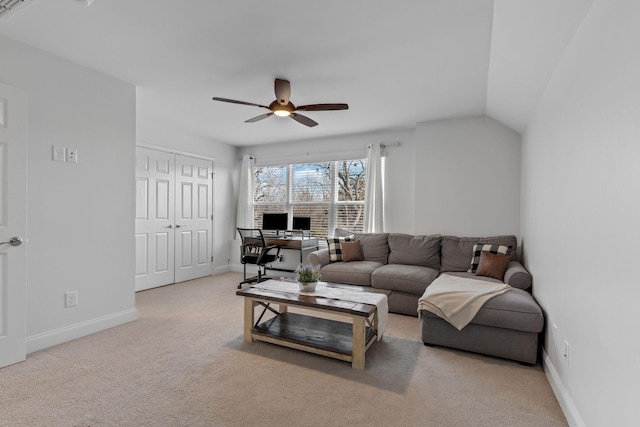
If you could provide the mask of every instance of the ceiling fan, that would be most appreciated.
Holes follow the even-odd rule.
[[[244,122],[249,123],[253,123],[264,119],[273,115],[284,117],[288,116],[300,123],[309,127],[317,126],[319,124],[307,116],[296,113],[296,111],[319,111],[342,110],[348,109],[348,104],[341,103],[319,104],[311,104],[296,107],[289,99],[291,93],[290,82],[286,80],[275,78],[274,87],[276,98],[269,106],[224,98],[214,97],[211,99],[218,101],[246,105],[255,106],[265,108],[270,110],[270,112],[249,119]]]

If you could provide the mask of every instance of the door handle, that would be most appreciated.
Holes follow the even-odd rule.
[[[182,227],[182,225],[178,224],[177,223],[175,227],[178,228]]]
[[[173,224],[170,224],[166,227],[169,228],[170,228],[170,229],[174,227]]]
[[[4,242],[0,242],[0,245],[5,244],[10,244],[10,245],[15,247],[19,246],[23,243],[23,239],[19,237],[13,237],[8,241]]]

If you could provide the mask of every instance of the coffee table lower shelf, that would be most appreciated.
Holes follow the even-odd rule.
[[[353,324],[289,312],[285,312],[253,327],[251,335],[253,339],[288,347],[353,363]],[[369,327],[365,327],[365,352],[376,338],[375,331]]]

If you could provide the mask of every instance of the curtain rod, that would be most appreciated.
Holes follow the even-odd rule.
[[[287,155],[277,154],[264,154],[259,157],[268,159],[274,157],[290,157],[316,155],[322,155],[327,154],[349,152],[354,152],[363,148],[351,148],[353,149],[347,149],[326,151],[310,152],[299,153]],[[383,144],[381,142],[381,148],[383,149],[389,147],[396,147],[401,146],[401,142],[396,141],[391,143]],[[249,154],[251,159],[255,159],[259,156],[253,154]],[[363,149],[368,149],[368,146]]]

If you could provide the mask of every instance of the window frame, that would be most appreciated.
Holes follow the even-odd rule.
[[[362,212],[362,217],[359,221],[359,226],[351,231],[362,232],[364,221],[364,212],[365,206],[364,193],[361,200],[340,200],[338,163],[346,162],[362,162],[364,169],[365,177],[367,169],[367,158],[357,158],[355,159],[347,159],[313,162],[301,162],[271,165],[255,166],[252,174],[254,181],[254,188],[257,188],[257,183],[256,168],[280,168],[285,167],[286,175],[285,183],[286,193],[284,201],[273,202],[255,201],[256,195],[255,190],[253,195],[254,215],[254,227],[259,219],[255,216],[259,212],[276,212],[271,210],[262,208],[271,206],[284,207],[284,212],[288,212],[288,230],[292,227],[294,208],[302,206],[322,206],[328,211],[327,220],[327,227],[326,236],[332,236],[336,227],[340,227],[339,215],[340,209],[349,206],[359,206]],[[293,171],[295,166],[312,165],[323,165],[330,164],[330,192],[329,201],[323,202],[298,202],[294,201],[294,176]]]

